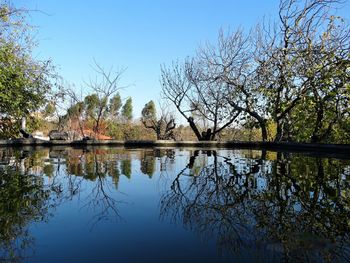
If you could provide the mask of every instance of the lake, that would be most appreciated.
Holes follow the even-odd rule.
[[[35,148],[0,148],[0,261],[13,262],[265,262],[349,262],[350,256],[350,156],[323,156],[313,154],[231,149],[206,150],[198,149],[132,149],[93,147],[84,149],[65,147],[33,149]]]

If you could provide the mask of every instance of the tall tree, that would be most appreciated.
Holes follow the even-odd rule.
[[[132,99],[130,96],[126,101],[122,108],[122,115],[125,119],[125,120],[129,121],[132,120],[133,116],[133,112],[132,114],[133,108],[132,103]]]
[[[343,20],[334,16],[330,16],[328,21],[324,28],[323,33],[315,38],[311,38],[309,33],[306,34],[307,39],[303,40],[301,47],[299,47],[300,57],[298,71],[298,75],[305,80],[304,86],[307,90],[300,100],[298,104],[290,115],[290,120],[292,124],[291,135],[297,140],[311,140],[311,142],[330,142],[334,141],[345,142],[350,140],[350,131],[348,126],[350,110],[348,106],[350,99],[347,86],[350,82],[350,28],[345,25]]]
[[[120,112],[119,112],[122,106],[122,102],[121,97],[118,91],[117,94],[113,96],[110,100],[109,105],[109,111],[110,117],[111,119],[115,118],[119,116]]]

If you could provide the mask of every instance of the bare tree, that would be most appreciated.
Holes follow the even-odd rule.
[[[225,86],[219,82],[206,81],[198,78],[198,71],[196,62],[194,59],[188,60],[182,65],[178,63],[174,63],[171,68],[162,67],[161,72],[162,91],[165,97],[174,104],[179,113],[187,120],[198,140],[215,140],[217,134],[234,122],[238,116],[240,112],[228,105],[225,100],[227,95]],[[196,116],[200,116],[204,118],[210,126],[206,131],[199,131],[204,128],[198,123],[198,119],[195,119]]]
[[[91,79],[86,85],[91,88],[98,99],[95,111],[91,116],[95,123],[93,129],[95,133],[100,133],[100,125],[103,118],[106,114],[108,110],[108,103],[112,96],[125,87],[120,86],[119,84],[122,74],[126,71],[125,67],[114,72],[112,68],[109,70],[105,69],[94,60],[95,68],[94,68],[96,72],[100,78]]]
[[[219,33],[218,39],[215,45],[208,44],[199,50],[194,60],[195,73],[190,74],[194,82],[216,83],[224,88],[221,92],[225,95],[221,98],[223,103],[227,104],[238,113],[242,113],[243,118],[249,116],[255,119],[261,129],[262,137],[263,142],[267,140],[267,130],[266,123],[268,117],[264,108],[265,101],[259,91],[259,88],[254,81],[256,65],[254,55],[254,44],[252,34],[245,34],[240,28],[237,31],[225,33],[222,29]]]

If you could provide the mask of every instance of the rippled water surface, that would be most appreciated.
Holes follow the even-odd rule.
[[[304,154],[247,150],[143,149],[93,148],[83,149],[63,148],[41,149],[0,149],[0,262],[202,262],[350,262],[349,238],[350,222],[350,161],[344,156],[338,159]]]

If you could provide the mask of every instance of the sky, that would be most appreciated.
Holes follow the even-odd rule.
[[[279,0],[153,0],[47,0],[13,0],[14,6],[40,10],[40,12],[30,12],[29,23],[36,27],[35,37],[38,42],[38,46],[34,51],[34,56],[40,59],[51,59],[57,67],[59,73],[67,83],[74,85],[77,90],[83,89],[86,95],[89,91],[84,83],[97,74],[93,69],[94,60],[107,70],[112,68],[116,71],[122,68],[126,68],[119,84],[127,87],[120,92],[123,99],[132,96],[135,118],[139,117],[143,106],[152,98],[155,102],[161,98],[160,71],[160,65],[170,65],[172,61],[180,60],[193,55],[198,47],[208,42],[215,43],[220,28],[227,30],[234,30],[240,27],[248,30],[264,18],[275,18],[278,7]],[[350,5],[348,0],[337,13],[348,19],[350,15]]]

